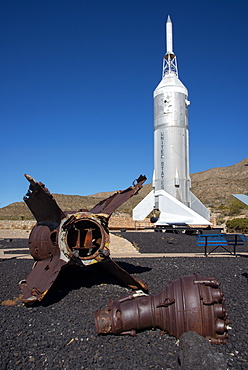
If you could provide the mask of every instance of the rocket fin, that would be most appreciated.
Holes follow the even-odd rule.
[[[181,223],[192,225],[212,225],[208,220],[197,213],[193,210],[182,203],[168,193],[163,190],[159,190],[155,192],[155,196],[159,196],[159,204],[160,216],[158,220],[155,225],[174,224],[183,224]]]
[[[190,192],[191,209],[203,217],[208,220],[210,220],[210,212],[192,192]]]
[[[138,179],[134,180],[133,185],[124,190],[120,191],[118,191],[109,197],[101,201],[92,208],[90,210],[91,213],[98,213],[96,214],[102,213],[106,214],[110,216],[116,209],[134,195],[138,193],[138,192],[142,187],[143,184],[146,180],[146,176],[140,175]]]
[[[232,196],[233,196],[240,201],[246,205],[248,205],[248,196],[244,194],[232,194]]]
[[[153,190],[136,206],[133,210],[133,220],[144,220],[147,216],[153,209],[154,205],[154,190]]]

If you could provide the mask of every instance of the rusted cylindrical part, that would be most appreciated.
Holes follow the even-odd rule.
[[[227,325],[229,322],[225,308],[223,294],[219,288],[220,283],[214,278],[206,278],[194,273],[194,275],[181,277],[170,284],[160,293],[156,295],[147,295],[134,293],[110,303],[106,308],[95,312],[95,321],[97,333],[129,334],[134,335],[137,330],[152,328],[158,328],[178,338],[185,332],[190,331],[194,331],[208,339],[213,343],[224,343],[227,336]]]
[[[64,222],[61,229],[65,232],[65,237],[64,239],[66,248],[66,252],[71,258],[76,257],[82,260],[99,259],[99,261],[105,258],[104,252],[102,256],[102,251],[109,251],[107,246],[109,245],[109,234],[101,222],[97,218],[98,215],[94,215],[88,212],[86,213],[80,213],[74,214]]]
[[[76,213],[77,218],[73,215],[63,224],[62,229],[65,233],[64,238],[64,243],[65,247],[62,251],[67,257],[72,258],[76,257],[82,260],[92,259],[96,258],[100,261],[106,257],[105,255],[109,255],[107,246],[109,243],[109,235],[101,223],[94,219],[94,215],[83,213]],[[60,254],[61,248],[61,235],[59,235],[59,227],[55,228],[51,223],[37,223],[31,231],[29,239],[29,246],[31,255],[37,262]]]
[[[30,234],[29,239],[29,244],[30,252],[32,256],[36,261],[40,261],[60,254],[60,252],[57,241],[57,228],[52,228],[50,224],[45,225],[43,224],[36,224],[33,228]]]

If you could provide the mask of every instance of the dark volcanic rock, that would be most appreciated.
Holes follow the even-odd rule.
[[[181,335],[179,345],[180,350],[179,355],[179,360],[182,370],[207,370],[212,369],[225,370],[227,369],[227,365],[225,357],[223,353],[218,353],[214,347],[204,338],[195,332],[190,331]]]

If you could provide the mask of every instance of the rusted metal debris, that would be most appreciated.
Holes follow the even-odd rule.
[[[134,289],[141,289],[146,292],[148,289],[147,285],[132,276],[116,264],[110,257],[109,246],[110,238],[108,228],[108,221],[112,213],[122,204],[139,191],[147,178],[141,175],[130,187],[125,190],[117,192],[111,196],[95,205],[91,210],[80,210],[76,212],[66,212],[62,211],[49,191],[42,182],[36,182],[32,177],[25,175],[30,184],[28,192],[24,198],[25,202],[36,219],[37,223],[32,230],[29,239],[29,244],[30,252],[35,261],[34,267],[26,279],[20,282],[20,287],[23,294],[23,302],[30,305],[37,301],[41,301],[55,280],[61,268],[69,262],[73,262],[83,267],[100,262],[101,262],[101,271],[113,275],[126,285]]]
[[[196,273],[191,276],[185,276],[173,281],[160,293],[156,295],[148,295],[141,291],[134,292],[117,300],[110,302],[106,308],[95,312],[95,320],[96,330],[98,334],[123,334],[136,335],[136,331],[151,328],[159,328],[163,331],[178,338],[185,332],[189,331],[193,331],[206,338],[213,344],[225,343],[228,336],[227,332],[229,322],[224,304],[224,296],[219,287],[220,283],[213,277],[203,277]]]

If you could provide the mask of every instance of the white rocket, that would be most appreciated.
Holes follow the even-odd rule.
[[[172,31],[172,25],[170,16],[168,16],[166,27],[166,41],[167,51],[163,60],[163,74],[162,79],[154,92],[154,161],[153,190],[133,209],[133,220],[143,220],[152,210],[156,210],[160,211],[160,215],[156,225],[177,224],[202,225],[209,225],[210,214],[208,209],[190,192],[191,182],[189,174],[189,144],[188,121],[188,107],[190,103],[188,99],[188,92],[186,88],[179,79],[176,58],[173,52]]]

